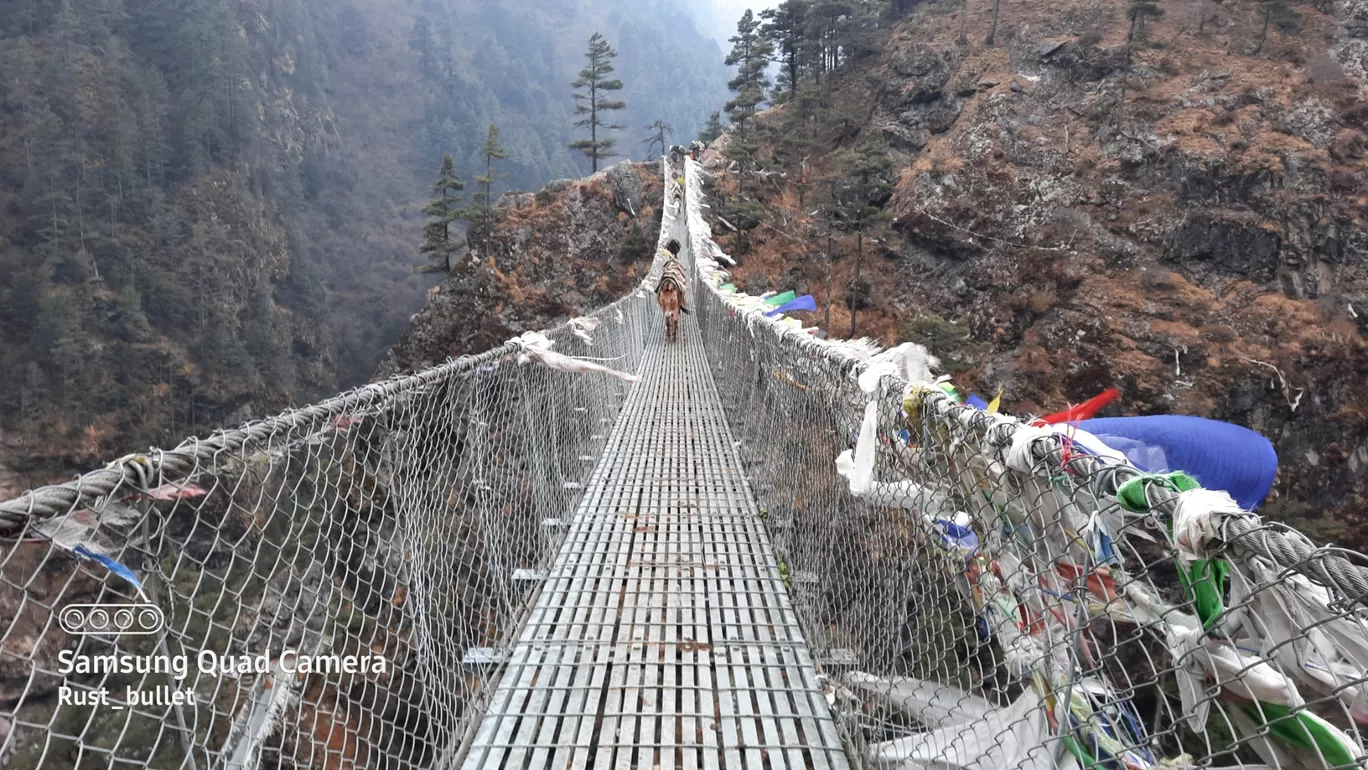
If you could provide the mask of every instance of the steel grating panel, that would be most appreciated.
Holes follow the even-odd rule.
[[[849,764],[734,448],[694,318],[681,318],[679,343],[665,345],[659,327],[651,331],[641,381],[632,390],[591,479],[464,762],[465,770],[700,770],[845,770]]]

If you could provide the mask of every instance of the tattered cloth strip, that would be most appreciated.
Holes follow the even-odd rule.
[[[145,493],[139,493],[123,498],[123,501],[141,499],[145,496],[148,500],[169,501],[183,499],[191,499],[205,496],[208,491],[196,485],[187,483],[183,485],[165,484],[149,490]]]
[[[560,354],[549,350],[554,343],[541,332],[527,332],[512,341],[522,346],[523,352],[519,357],[519,363],[526,363],[531,359],[554,370],[572,373],[580,373],[601,372],[632,383],[640,381],[640,376],[619,371],[585,359]]]
[[[586,345],[593,346],[593,339],[591,334],[596,328],[600,321],[599,317],[585,316],[572,319],[569,321],[569,325],[574,335],[584,341]]]
[[[847,480],[851,494],[858,497],[871,499],[881,506],[912,510],[922,510],[928,513],[942,512],[953,513],[953,506],[945,495],[932,491],[911,480],[902,480],[891,484],[874,481],[875,454],[877,449],[878,403],[872,401],[867,404],[855,451],[846,450],[836,460],[838,473]]]
[[[1368,619],[1357,613],[1345,613],[1335,608],[1330,592],[1300,574],[1282,576],[1280,568],[1261,556],[1242,558],[1241,569],[1228,571],[1230,607],[1219,628],[1247,650],[1266,650],[1301,687],[1338,699],[1355,722],[1368,725]]]
[[[1206,490],[1225,490],[1245,510],[1252,510],[1262,503],[1271,490],[1278,468],[1277,454],[1269,440],[1255,431],[1229,423],[1184,415],[1148,415],[1084,420],[1077,425],[1125,455],[1140,470],[1150,473],[1182,471],[1196,478]]]
[[[868,360],[868,365],[858,378],[858,384],[862,391],[871,395],[876,393],[880,380],[886,376],[896,377],[906,383],[931,382],[937,380],[931,370],[940,366],[940,361],[924,347],[915,343],[905,343],[872,355]]]
[[[240,711],[231,727],[226,746],[232,746],[232,752],[226,766],[235,770],[256,770],[259,766],[263,746],[268,738],[279,729],[283,718],[298,701],[298,689],[304,677],[287,672],[278,659],[273,665],[271,674],[258,678],[248,702]]]
[[[1090,419],[1103,408],[1120,397],[1121,393],[1119,389],[1111,388],[1081,404],[1071,406],[1067,409],[1053,414],[1038,418],[1035,422],[1048,425],[1064,423],[1071,423]]]
[[[109,571],[132,585],[140,598],[146,598],[141,583],[131,569],[103,554],[92,551],[83,545],[78,545],[71,550],[79,557],[97,562]]]
[[[874,767],[910,770],[958,768],[980,770],[1062,770],[1079,766],[1071,754],[1066,754],[1061,764],[1054,761],[1054,752],[1049,744],[1050,731],[1043,699],[1035,690],[1028,690],[1009,706],[980,713],[973,709],[966,709],[952,719],[938,720],[938,729],[869,746]]]
[[[764,304],[772,307],[782,305],[795,299],[797,295],[795,291],[790,290],[783,293],[765,298]]]
[[[906,509],[919,509],[928,514],[936,512],[954,513],[953,507],[945,496],[909,480],[889,484],[874,481],[874,473],[878,441],[878,400],[874,399],[867,402],[855,450],[846,450],[836,459],[837,471],[847,480],[851,494],[857,497],[865,497],[887,507]],[[932,367],[938,367],[940,362],[923,347],[914,343],[907,343],[873,354],[873,344],[866,339],[847,343],[852,350],[866,353],[867,365],[857,378],[857,385],[864,394],[875,396],[884,377],[894,377],[910,383],[925,383],[933,380]]]
[[[907,677],[884,678],[856,670],[842,676],[841,681],[850,689],[867,698],[877,699],[898,710],[924,725],[935,727],[983,718],[996,709],[986,699],[954,686],[940,682]]]
[[[99,513],[88,509],[80,509],[32,523],[33,537],[25,538],[23,542],[32,543],[46,542],[83,560],[97,563],[132,586],[140,597],[144,597],[143,586],[133,571],[112,557],[120,548],[114,541],[120,540],[130,547],[141,546],[145,540],[135,531],[137,526],[147,514],[136,508],[106,498],[98,507]],[[150,491],[129,496],[123,499],[129,500],[146,496],[155,500],[175,500],[181,496],[194,497],[205,495],[205,491],[192,485],[176,486],[167,484]]]
[[[139,542],[137,538],[129,535],[144,516],[142,511],[120,503],[106,502],[98,513],[88,509],[79,509],[46,519],[31,522],[32,533],[37,537],[29,538],[27,542],[42,542],[47,541],[68,552],[82,546],[89,552],[108,555],[117,551],[115,540]]]

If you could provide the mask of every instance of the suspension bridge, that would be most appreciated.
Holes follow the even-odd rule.
[[[661,246],[677,238],[694,285],[678,343],[666,343],[650,286],[558,328],[175,447],[122,458],[78,478],[0,503],[0,766],[20,768],[464,768],[468,770],[694,770],[1300,768],[1364,767],[1368,711],[1368,572],[1363,555],[1316,545],[1178,474],[1157,475],[1074,448],[1064,434],[962,405],[925,370],[924,351],[820,340],[761,299],[735,292],[705,220],[707,173],[693,160],[665,161]]]

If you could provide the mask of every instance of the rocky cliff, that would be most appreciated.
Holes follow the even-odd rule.
[[[1258,45],[1262,16],[1257,2],[1196,3],[1147,22],[1142,43],[1119,3],[1067,0],[1049,4],[1004,3],[995,47],[983,43],[991,5],[971,2],[963,42],[957,3],[922,3],[890,30],[877,56],[849,64],[825,90],[834,118],[814,117],[793,103],[770,111],[759,122],[763,179],[744,188],[772,212],[765,226],[746,232],[738,278],[751,289],[811,290],[823,305],[828,280],[823,237],[834,230],[831,333],[849,333],[851,304],[858,307],[858,334],[931,343],[965,387],[988,393],[1004,388],[1004,403],[1018,413],[1052,411],[1116,385],[1125,393],[1113,414],[1185,413],[1245,424],[1271,437],[1280,455],[1282,473],[1265,513],[1362,549],[1368,486],[1368,142],[1368,4],[1359,0],[1295,6],[1299,18]],[[854,236],[813,216],[825,180],[839,176],[839,152],[872,139],[884,139],[898,168],[888,224],[869,230],[861,277],[854,281]],[[719,151],[708,158],[734,196],[738,181]]]
[[[474,243],[468,256],[456,264],[445,282],[429,291],[427,306],[417,314],[381,369],[382,374],[418,369],[447,359],[492,348],[528,330],[542,329],[619,298],[637,286],[649,271],[659,219],[661,188],[659,166],[623,163],[581,180],[554,182],[535,194],[507,194],[497,203],[497,222],[487,243]]]

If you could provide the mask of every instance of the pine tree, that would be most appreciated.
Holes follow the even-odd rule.
[[[829,60],[830,41],[834,38],[834,28],[841,11],[841,3],[837,0],[813,0],[806,14],[807,25],[804,48],[804,58],[816,82],[821,83],[825,75],[832,67]]]
[[[459,192],[464,189],[464,184],[457,175],[452,157],[448,152],[444,156],[438,179],[431,190],[436,198],[421,210],[430,218],[424,229],[424,239],[419,251],[433,261],[419,269],[421,273],[450,272],[452,265],[452,257],[459,252],[460,246],[452,236],[451,225],[458,219],[466,218],[470,215],[459,206]]]
[[[591,138],[577,140],[568,145],[573,149],[578,149],[591,159],[593,172],[597,172],[600,158],[611,157],[616,140],[608,138],[598,138],[601,131],[621,130],[623,126],[607,123],[604,113],[625,108],[625,101],[608,99],[610,94],[623,88],[623,81],[607,78],[615,69],[610,61],[618,55],[602,35],[596,32],[591,36],[585,56],[589,65],[581,70],[578,79],[571,84],[574,89],[584,89],[586,93],[575,93],[575,114],[585,116],[574,124],[577,128],[589,128]]]
[[[754,116],[770,83],[766,71],[774,47],[760,34],[761,24],[748,9],[739,21],[737,27],[737,34],[729,40],[735,45],[725,61],[726,66],[737,66],[738,75],[728,83],[729,89],[738,95],[725,105],[730,118],[739,129],[743,129],[747,121]]]
[[[1160,17],[1164,14],[1164,10],[1159,6],[1157,0],[1130,0],[1128,8],[1128,16],[1130,23],[1128,34],[1128,42],[1135,42],[1142,43],[1148,40],[1148,31],[1145,26],[1147,20]]]
[[[710,115],[705,125],[698,135],[698,140],[706,144],[710,144],[722,135],[725,129],[721,121],[721,116],[720,111],[713,111]]]
[[[451,25],[444,18],[433,25],[432,34],[432,60],[439,67],[441,75],[445,83],[450,83],[455,76],[455,60],[452,54],[454,35]]]
[[[294,383],[295,371],[290,355],[290,333],[287,321],[276,307],[271,290],[266,286],[258,286],[250,305],[250,313],[244,325],[243,335],[245,350],[250,357],[263,384],[267,384],[272,388],[291,389]]]
[[[762,32],[766,38],[777,51],[781,67],[777,91],[787,91],[791,99],[795,95],[800,81],[807,30],[807,14],[810,4],[809,0],[786,0],[780,6],[762,11],[761,18],[765,20]]]
[[[91,338],[81,326],[86,310],[80,297],[68,288],[50,287],[39,299],[40,311],[35,323],[33,342],[34,349],[41,352],[41,359],[52,383],[62,399],[76,403],[85,395],[95,370],[88,359]]]
[[[837,210],[857,235],[857,250],[855,266],[850,286],[851,338],[855,337],[857,305],[862,259],[864,230],[871,224],[891,217],[883,207],[891,194],[892,188],[891,176],[892,162],[888,155],[888,149],[882,140],[867,140],[841,157],[842,179],[835,192]]]
[[[667,136],[672,135],[674,129],[661,118],[644,128],[652,132],[643,143],[647,146],[648,154],[657,157],[664,154],[668,147]],[[659,147],[658,152],[653,152],[653,148]]]
[[[985,44],[990,47],[994,46],[996,42],[996,36],[1000,14],[1000,0],[993,0],[990,28],[985,40]]]
[[[144,342],[152,338],[151,328],[147,318],[142,309],[142,297],[132,285],[128,285],[120,292],[115,307],[112,328],[116,336],[128,342]]]
[[[434,52],[434,43],[431,22],[426,16],[419,16],[416,20],[410,36],[409,47],[419,54],[423,75],[426,79],[432,76]]]
[[[1198,19],[1198,28],[1197,32],[1198,36],[1205,36],[1205,27],[1207,22],[1212,19],[1211,10],[1212,0],[1196,0],[1196,12]]]
[[[33,330],[41,308],[40,301],[51,281],[51,270],[49,265],[37,259],[31,254],[12,246],[5,237],[0,236],[0,340],[13,341],[21,345],[27,345],[33,342]],[[1,353],[5,346],[0,346]]]
[[[1164,10],[1158,6],[1158,0],[1128,0],[1127,13],[1129,23],[1124,60],[1120,81],[1120,94],[1118,104],[1118,121],[1123,117],[1127,91],[1130,84],[1129,79],[1132,71],[1133,51],[1137,44],[1142,44],[1149,38],[1145,25],[1146,19],[1162,17]]]
[[[737,197],[728,209],[739,231],[737,249],[739,253],[745,253],[748,247],[744,234],[745,230],[755,227],[763,218],[765,213],[762,207],[745,199],[745,174],[754,164],[759,145],[750,128],[759,105],[763,100],[770,83],[766,71],[774,47],[761,35],[761,24],[748,9],[738,22],[736,35],[729,39],[734,45],[724,63],[738,68],[738,74],[727,85],[737,95],[724,106],[736,130],[731,137],[725,152],[726,157],[737,162],[742,172],[738,177]]]
[[[874,44],[874,35],[879,26],[882,6],[879,2],[872,2],[868,0],[858,0],[849,5],[849,11],[841,17],[838,24],[836,42],[842,55],[841,60],[845,61],[864,58],[874,54],[878,51]]]
[[[475,217],[479,224],[479,236],[487,252],[493,224],[492,185],[494,180],[492,161],[496,159],[507,159],[509,155],[499,142],[499,126],[491,124],[484,144],[481,151],[486,160],[486,170],[484,174],[475,176],[475,182],[483,187],[483,191],[477,192],[472,196],[474,201]]]
[[[859,0],[812,0],[807,14],[806,57],[818,81],[823,75],[837,68],[844,59],[848,59],[854,54],[862,55],[869,50],[869,28],[875,20],[878,4]]]
[[[41,91],[42,84],[38,77],[39,69],[37,53],[28,38],[22,37],[11,43],[8,51],[0,52],[0,67],[5,73],[5,77],[1,78],[5,83],[4,90],[0,92],[0,106],[9,106],[27,120],[38,105],[46,101]],[[25,145],[25,156],[28,157],[29,148]]]
[[[1260,53],[1267,40],[1267,36],[1270,26],[1276,27],[1280,33],[1286,34],[1295,32],[1299,27],[1300,17],[1296,10],[1292,8],[1289,0],[1258,0],[1262,13],[1262,22],[1258,41],[1254,50],[1254,54]]]

